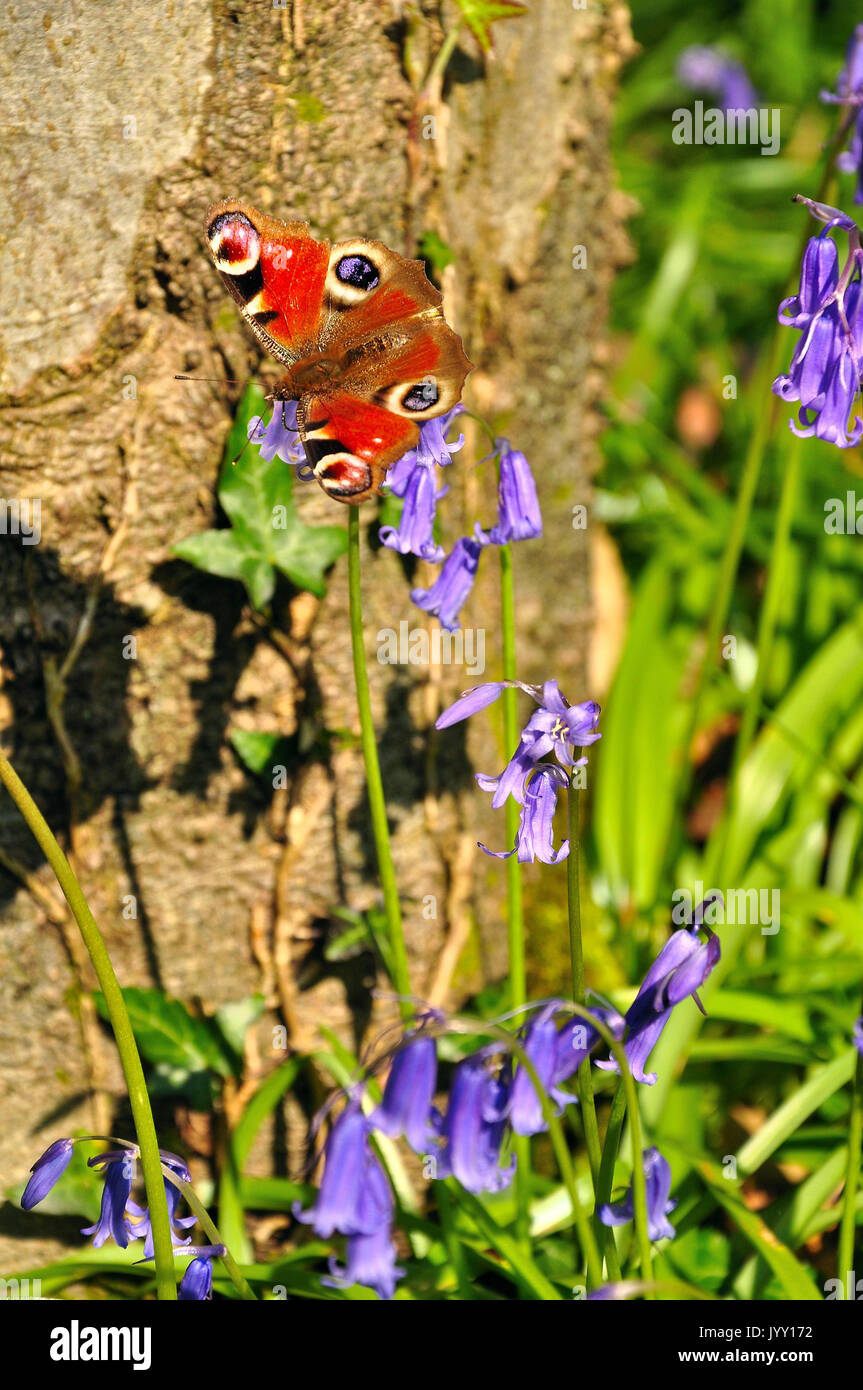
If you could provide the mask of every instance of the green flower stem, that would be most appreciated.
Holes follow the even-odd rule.
[[[217,1227],[197,1195],[193,1186],[182,1179],[167,1165],[162,1165],[162,1172],[165,1178],[181,1192],[187,1204],[196,1217],[211,1244],[225,1247],[226,1253],[219,1257],[226,1271],[243,1300],[258,1301],[256,1296],[224,1242]],[[182,1255],[182,1246],[177,1252]]]
[[[366,772],[367,788],[375,847],[387,921],[392,961],[392,981],[397,992],[402,998],[400,1004],[403,1017],[408,1017],[412,1010],[410,1002],[411,988],[399,897],[391,851],[389,828],[372,713],[365,653],[361,590],[360,557],[359,508],[350,506],[348,527],[349,613],[357,701],[361,728],[361,740]]]
[[[516,855],[512,854],[506,861],[508,920],[510,1002],[511,1008],[519,1008],[527,1001],[525,935],[521,868]],[[514,583],[511,546],[500,546],[500,579],[502,666],[504,679],[513,680],[517,678]],[[530,1162],[530,1140],[519,1135],[514,1142],[514,1151],[517,1159],[516,1182],[517,1217],[516,1226],[519,1237],[525,1241],[529,1238]],[[506,688],[503,693],[504,746],[508,758],[518,745],[519,735],[516,688]],[[505,802],[505,827],[507,848],[514,845],[519,823],[519,807],[512,797]]]
[[[858,1053],[852,1085],[851,1102],[848,1130],[848,1149],[842,1214],[839,1231],[837,1274],[841,1282],[843,1300],[848,1297],[846,1280],[848,1273],[855,1269],[854,1256],[857,1193],[860,1179],[861,1147],[863,1143],[863,1055]]]
[[[578,790],[571,777],[568,792],[568,832],[570,847],[567,863],[567,884],[568,912],[573,999],[576,1004],[583,1006],[585,1002],[585,982],[580,903],[580,847]],[[577,1074],[577,1084],[586,1145],[594,1192],[597,1191],[601,1162],[601,1149],[589,1057],[582,1062]]]
[[[158,1298],[166,1301],[177,1300],[172,1240],[156,1132],[139,1053],[122,993],[101,934],[70,865],[36,804],[7,759],[0,752],[0,778],[43,852],[68,902],[90,956],[106,1004],[122,1066],[137,1136],[152,1228]]]
[[[598,1220],[598,1213],[601,1206],[610,1201],[612,1191],[615,1167],[626,1110],[626,1099],[622,1079],[618,1078],[608,1117],[596,1194],[596,1227],[601,1256],[604,1255],[612,1279],[619,1277],[620,1268],[616,1245],[612,1231]]]

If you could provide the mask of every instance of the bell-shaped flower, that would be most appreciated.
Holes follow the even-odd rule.
[[[72,1157],[74,1141],[70,1138],[62,1138],[53,1142],[37,1160],[31,1169],[31,1174],[20,1200],[21,1208],[29,1211],[44,1199],[66,1170]]]
[[[720,958],[720,939],[699,921],[693,929],[683,928],[672,934],[649,969],[635,999],[625,1015],[626,1033],[623,1046],[634,1080],[649,1085],[656,1084],[656,1074],[644,1072],[644,1066],[657,1043],[675,1006],[700,988],[712,971]],[[615,1058],[595,1063],[598,1068],[615,1071],[620,1069]],[[699,936],[701,929],[707,933],[707,940],[702,943]]]
[[[667,1216],[677,1205],[676,1200],[669,1198],[671,1183],[671,1170],[667,1161],[656,1147],[644,1151],[642,1158],[646,1189],[646,1199],[649,1240],[654,1241],[664,1238],[673,1239],[676,1229],[667,1221]],[[606,1226],[618,1226],[634,1220],[634,1198],[631,1184],[625,1197],[621,1202],[613,1204],[605,1203],[599,1207],[599,1220]]]
[[[419,1154],[428,1153],[439,1130],[441,1117],[433,1105],[437,1076],[437,1055],[435,1038],[421,1032],[407,1035],[404,1044],[394,1054],[381,1103],[369,1118],[370,1125],[394,1138],[403,1135],[412,1149]]]
[[[516,1163],[514,1156],[505,1169],[500,1166],[501,1147],[505,1133],[509,1099],[510,1079],[507,1071],[496,1075],[489,1068],[490,1053],[486,1048],[459,1063],[454,1072],[449,1102],[443,1125],[445,1144],[437,1163],[437,1177],[453,1176],[471,1193],[500,1191],[511,1182]]]

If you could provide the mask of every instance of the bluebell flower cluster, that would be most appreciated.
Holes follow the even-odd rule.
[[[801,437],[817,437],[844,449],[856,445],[863,436],[863,420],[855,413],[860,395],[863,322],[860,311],[862,255],[859,229],[850,217],[834,208],[798,195],[796,201],[803,203],[814,217],[826,224],[821,233],[808,241],[803,257],[799,292],[781,303],[778,312],[779,323],[801,331],[788,371],[774,379],[772,391],[785,401],[800,403],[797,420],[788,421],[793,432]],[[828,233],[837,227],[848,233],[849,253],[840,271],[837,246]]]
[[[533,686],[517,681],[486,682],[468,691],[439,716],[435,727],[442,730],[475,714],[493,703],[507,687],[522,689],[539,707],[522,730],[519,744],[503,771],[495,777],[477,773],[476,780],[481,788],[492,793],[492,807],[497,810],[511,796],[520,806],[520,819],[514,847],[504,851],[492,851],[480,843],[480,848],[491,857],[506,858],[515,853],[520,862],[558,863],[568,856],[570,845],[566,840],[555,850],[553,842],[553,822],[559,790],[568,785],[571,769],[586,764],[586,755],[575,757],[576,751],[593,745],[601,736],[597,729],[600,707],[594,700],[571,706],[562,695],[556,681],[547,681],[541,686]],[[552,753],[556,761],[546,761]]]
[[[863,24],[858,24],[847,45],[845,65],[838,75],[836,92],[823,91],[819,94],[824,102],[843,106],[845,118],[839,140],[841,144],[844,133],[850,132],[850,146],[837,157],[836,163],[841,172],[857,174],[857,183],[854,196],[855,203],[863,203]]]
[[[88,1166],[102,1172],[103,1184],[99,1218],[94,1224],[82,1229],[82,1234],[92,1237],[94,1247],[99,1248],[110,1238],[124,1250],[132,1242],[144,1240],[143,1259],[151,1259],[154,1254],[152,1227],[148,1208],[141,1206],[130,1197],[139,1153],[135,1144],[100,1153],[88,1160]],[[186,1301],[210,1298],[212,1290],[212,1259],[226,1251],[220,1246],[191,1247],[191,1237],[183,1233],[196,1224],[196,1216],[181,1217],[177,1213],[181,1193],[166,1176],[164,1182],[173,1246],[180,1253],[193,1256],[178,1290],[178,1297]],[[24,1210],[31,1210],[45,1198],[64,1174],[70,1162],[76,1140],[62,1137],[50,1145],[33,1166],[20,1203]],[[184,1182],[191,1182],[191,1174],[185,1161],[177,1155],[160,1149],[161,1162]]]
[[[453,1069],[445,1111],[434,1104],[438,1083],[437,1034],[446,1027],[442,1014],[432,1012],[406,1033],[393,1054],[381,1102],[366,1114],[362,1085],[353,1086],[324,1148],[324,1168],[317,1199],[308,1211],[296,1205],[294,1215],[326,1240],[339,1233],[347,1239],[345,1265],[332,1261],[326,1283],[340,1288],[353,1282],[373,1288],[383,1300],[392,1298],[403,1271],[397,1266],[393,1230],[394,1201],[387,1177],[371,1141],[375,1132],[404,1139],[424,1161],[424,1172],[433,1179],[455,1178],[471,1194],[496,1193],[512,1183],[517,1161],[509,1151],[511,1135],[534,1137],[548,1129],[542,1099],[530,1070],[503,1043],[493,1042],[465,1056]],[[555,998],[527,1006],[517,1042],[556,1115],[578,1101],[565,1086],[602,1042],[602,1027],[622,1044],[636,1080],[649,1085],[657,1079],[643,1068],[675,1005],[697,992],[719,960],[719,940],[702,922],[703,910],[693,913],[693,925],[673,933],[650,968],[631,1008],[624,1017],[606,1004],[590,1004],[589,1019],[573,1014],[565,1000]],[[666,1218],[675,1203],[669,1202],[670,1170],[657,1149],[644,1152],[651,1240],[675,1234]],[[632,1191],[620,1203],[603,1207],[600,1218],[610,1226],[632,1219]],[[598,1067],[616,1068],[614,1059],[595,1062]]]

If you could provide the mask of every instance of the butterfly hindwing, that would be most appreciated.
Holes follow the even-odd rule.
[[[418,425],[355,393],[346,391],[318,396],[308,395],[301,398],[298,408],[298,424],[305,451],[318,482],[329,495],[343,501],[360,502],[377,492],[385,479],[387,467],[416,445],[419,435]]]

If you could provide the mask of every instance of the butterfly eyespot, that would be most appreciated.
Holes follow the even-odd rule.
[[[429,409],[439,401],[439,393],[436,383],[429,381],[425,381],[411,386],[402,398],[401,402],[403,409],[416,412],[421,412]]]
[[[251,221],[241,212],[231,211],[217,215],[207,228],[207,236],[214,258],[219,269],[234,276],[240,276],[254,270],[260,259],[261,237]]]
[[[379,273],[377,268],[370,259],[364,256],[355,254],[342,257],[335,267],[336,278],[342,283],[364,291],[368,291],[375,288],[379,282]]]

